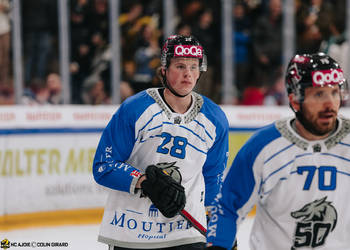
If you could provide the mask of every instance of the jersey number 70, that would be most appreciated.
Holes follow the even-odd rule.
[[[328,190],[328,191],[337,189],[336,188],[337,180],[337,168],[333,166],[322,166],[318,167],[314,166],[310,165],[312,166],[299,166],[297,169],[297,173],[301,175],[305,172],[307,173],[307,174],[303,190],[309,190],[316,172],[317,172],[318,176],[318,186],[319,190]]]

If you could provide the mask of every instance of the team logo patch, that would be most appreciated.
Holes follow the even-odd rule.
[[[291,80],[292,78],[293,83],[297,83],[301,80],[301,76],[299,75],[298,70],[296,63],[293,63],[288,70],[290,75],[291,75]]]
[[[160,211],[154,206],[156,205],[152,204],[149,209],[149,213],[148,216],[151,217],[158,217],[158,213],[159,215],[158,211]]]
[[[330,70],[324,70],[314,71],[312,72],[312,76],[313,86],[335,85],[336,85],[344,81],[343,71],[340,69],[332,69]]]
[[[166,162],[162,163],[157,163],[156,166],[157,167],[163,170],[164,173],[170,176],[177,182],[181,184],[182,180],[182,176],[179,170],[179,167],[175,166],[175,163],[177,162],[171,162],[169,163]]]
[[[203,49],[201,46],[189,45],[176,45],[174,48],[174,56],[177,57],[189,57],[202,58],[203,56]]]
[[[298,220],[296,224],[296,228],[294,238],[294,243],[292,249],[303,247],[308,247],[313,248],[318,247],[324,245],[327,237],[329,233],[333,231],[337,223],[337,214],[336,210],[330,201],[326,201],[327,196],[323,198],[312,202],[307,204],[300,209],[291,213],[292,217]]]
[[[180,118],[182,117],[178,116],[174,118],[174,123],[176,124],[180,124],[182,119]]]

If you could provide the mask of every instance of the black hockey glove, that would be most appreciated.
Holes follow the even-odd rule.
[[[146,179],[141,184],[143,194],[149,197],[153,203],[165,217],[169,218],[173,217],[181,210],[185,207],[186,200],[184,188],[181,184],[177,183],[173,178],[166,174],[163,170],[159,168],[154,165],[151,165],[146,168]]]

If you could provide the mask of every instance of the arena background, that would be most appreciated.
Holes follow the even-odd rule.
[[[0,173],[1,177],[0,190],[0,229],[7,230],[36,226],[75,223],[86,223],[97,222],[101,219],[102,209],[106,198],[104,189],[96,184],[92,176],[92,163],[95,151],[101,132],[117,108],[116,106],[99,106],[95,107],[79,106],[52,106],[40,107],[10,106],[1,108],[0,115]],[[222,106],[229,120],[230,128],[230,149],[228,166],[230,165],[236,152],[251,134],[256,129],[290,113],[288,107],[252,107],[248,108],[229,106]]]
[[[65,236],[72,246],[82,244],[87,249],[104,249],[96,241],[98,230],[98,225],[101,221],[106,195],[105,191],[95,183],[92,176],[91,169],[94,154],[101,132],[106,124],[119,106],[39,106],[35,107],[19,106],[10,106],[2,107],[0,113],[0,238],[11,238],[18,241],[38,240],[62,240]],[[223,105],[222,107],[228,118],[230,127],[229,143],[230,147],[228,166],[229,167],[235,155],[244,142],[259,128],[281,118],[290,116],[293,112],[287,107],[268,107],[258,106],[244,107]],[[254,215],[252,210],[240,233],[242,240],[241,244],[247,246],[248,235]],[[350,109],[342,108],[341,115],[350,116]],[[89,235],[94,238],[85,239],[81,234]],[[71,249],[81,249],[73,247]]]
[[[3,106],[0,111],[0,206],[0,237],[19,242],[34,241],[62,241],[65,236],[70,245],[71,249],[80,249],[75,246],[81,244],[86,249],[103,249],[103,245],[96,242],[98,226],[101,220],[106,196],[104,189],[96,184],[92,176],[91,169],[93,157],[101,132],[113,114],[119,106],[75,106]],[[228,166],[230,165],[236,152],[256,129],[278,119],[291,114],[287,107],[236,107],[227,105],[222,107],[228,117],[230,126],[230,134],[229,138],[230,148]],[[82,238],[81,234],[91,235],[88,241]],[[254,210],[249,216],[254,217]]]
[[[0,0],[0,6],[5,6],[6,12],[0,7],[0,15],[5,13],[10,25],[6,33],[8,45],[1,39],[0,52],[1,59],[9,55],[6,60],[0,60],[0,69],[8,69],[0,72],[0,240],[7,239],[12,242],[52,241],[69,242],[69,247],[63,249],[106,249],[102,244],[97,243],[98,226],[101,220],[106,196],[104,189],[95,184],[91,172],[91,165],[100,134],[113,113],[126,96],[122,96],[121,84],[125,80],[123,72],[127,52],[123,46],[133,43],[124,37],[141,23],[137,22],[128,28],[121,25],[121,19],[130,13],[135,2],[141,3],[144,11],[137,21],[152,20],[147,24],[156,25],[157,38],[160,43],[169,35],[179,31],[186,20],[192,26],[196,26],[204,6],[212,10],[215,35],[210,32],[203,33],[213,39],[212,44],[214,48],[208,66],[212,68],[201,80],[198,92],[207,95],[224,109],[230,124],[230,147],[228,167],[241,146],[255,130],[278,119],[292,115],[285,93],[282,76],[287,62],[295,52],[317,52],[322,41],[325,45],[323,52],[331,53],[342,65],[345,75],[349,75],[350,70],[348,42],[350,35],[350,0],[323,0],[323,6],[316,16],[325,23],[315,22],[308,28],[320,31],[316,36],[303,37],[299,27],[306,21],[298,16],[302,5],[311,12],[310,4],[317,1],[281,0],[282,28],[279,34],[276,28],[281,44],[277,74],[269,86],[258,86],[260,79],[242,83],[246,87],[253,87],[255,94],[265,95],[259,106],[242,106],[243,91],[238,81],[239,69],[236,55],[240,55],[233,33],[240,30],[233,9],[243,2],[248,3],[250,12],[245,16],[248,20],[253,19],[257,22],[242,33],[253,32],[254,27],[260,21],[259,17],[266,14],[271,0],[224,0],[218,1],[202,0],[145,0],[141,1],[101,0],[86,0],[97,5],[95,10],[105,8],[100,24],[109,23],[109,27],[104,26],[102,39],[90,48],[101,52],[96,56],[91,56],[84,80],[77,76],[75,54],[81,44],[73,43],[82,30],[77,30],[73,19],[82,14],[95,22],[96,13],[86,12],[78,6],[79,0]],[[37,100],[42,97],[40,93],[47,91],[46,77],[53,74],[61,80],[54,100]],[[239,233],[239,249],[248,250],[248,235],[254,216],[253,210]],[[44,34],[27,24],[39,16],[39,12],[46,15],[53,24]],[[89,91],[103,78],[106,87],[98,94],[104,94],[109,98],[93,100]],[[334,25],[331,30],[340,32],[342,40],[337,40],[337,36],[321,29],[327,23]],[[251,53],[254,60],[250,61],[248,75],[257,71],[257,54]],[[39,70],[30,76],[28,68],[36,66],[41,62],[45,69],[40,77]],[[31,47],[46,38],[47,48]],[[341,113],[350,118],[350,108],[344,107]],[[42,8],[44,3],[54,8],[52,13]],[[250,104],[256,104],[253,96],[248,96]],[[31,40],[32,34],[45,35]],[[213,86],[203,84],[211,79]],[[47,57],[44,63],[40,60],[41,56]],[[103,75],[104,67],[110,68]],[[331,11],[337,19],[332,19]],[[83,42],[91,37],[83,37]],[[83,99],[82,94],[87,95],[87,99]],[[345,106],[349,106],[350,102],[344,102]],[[37,77],[41,78],[38,87]],[[87,28],[84,23],[80,28]],[[140,30],[134,34],[138,37]],[[44,21],[38,24],[48,24]]]

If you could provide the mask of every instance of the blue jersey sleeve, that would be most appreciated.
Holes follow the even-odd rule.
[[[208,226],[208,241],[214,245],[224,247],[231,250],[236,234],[236,222],[238,217],[237,210],[241,207],[251,194],[254,188],[255,182],[249,158],[249,154],[245,148],[242,148],[237,155],[224,181],[221,192],[215,200],[215,205],[212,211],[212,217]],[[238,188],[240,192],[237,192]]]
[[[210,120],[215,124],[216,128],[216,136],[215,141],[213,145],[209,150],[207,154],[207,158],[205,163],[203,167],[203,174],[205,182],[205,206],[211,206],[222,184],[222,178],[224,169],[226,168],[228,156],[228,141],[229,125],[226,117],[223,111],[215,104],[209,103],[212,106],[205,107],[203,111]],[[207,113],[205,109],[209,109]]]
[[[139,98],[146,95],[145,91],[129,100],[125,101],[114,115],[104,130],[100,139],[95,155],[93,165],[93,174],[95,181],[99,184],[115,190],[129,192],[133,192],[132,183],[135,178],[141,175],[140,171],[136,168],[126,163],[133,149],[135,141],[135,123],[139,116],[146,108],[148,103],[145,98]],[[140,99],[143,105],[140,105]]]
[[[215,200],[215,204],[212,212],[212,216],[208,226],[208,230],[207,239],[208,243],[226,248],[231,249],[235,239],[237,231],[237,220],[239,216],[237,211],[244,206],[249,199],[252,199],[255,204],[258,198],[258,193],[253,193],[256,182],[253,169],[254,163],[258,155],[265,146],[271,141],[280,136],[279,132],[272,125],[251,137],[243,147],[239,150],[225,179],[220,193]]]

